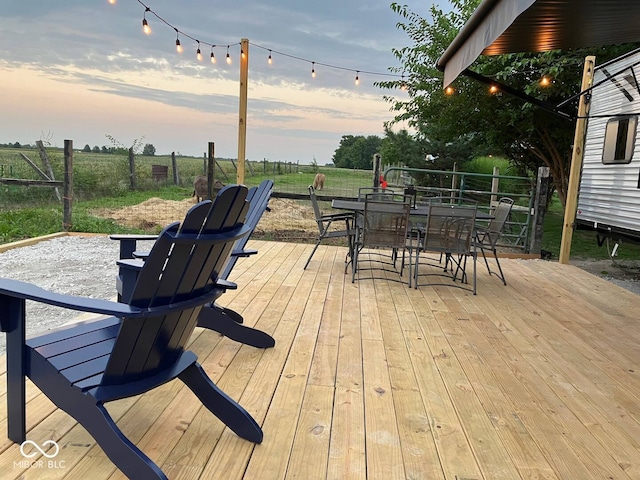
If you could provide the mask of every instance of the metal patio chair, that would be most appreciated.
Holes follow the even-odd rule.
[[[346,238],[349,245],[349,251],[345,260],[345,274],[348,263],[347,258],[352,255],[353,247],[353,239],[355,235],[354,222],[355,215],[352,212],[331,214],[323,215],[319,207],[314,187],[310,185],[308,188],[313,209],[319,233],[316,239],[316,243],[312,251],[305,264],[304,269],[306,269],[321,242],[327,239]],[[345,222],[346,228],[342,230],[331,229],[333,222]]]
[[[482,255],[489,273],[498,276],[506,286],[506,280],[499,261],[497,251],[497,244],[501,236],[511,211],[513,204],[513,198],[502,197],[499,201],[493,213],[493,217],[487,226],[477,226],[474,241],[476,246],[480,251]],[[492,252],[498,268],[498,272],[491,271],[488,261],[485,254],[485,250],[489,250]]]

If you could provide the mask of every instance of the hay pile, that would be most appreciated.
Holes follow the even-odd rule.
[[[312,208],[290,199],[272,198],[269,203],[271,211],[264,214],[254,233],[254,238],[268,238],[278,240],[312,240],[317,234],[317,229]],[[148,231],[157,232],[165,226],[176,221],[182,221],[188,209],[194,205],[194,200],[190,198],[179,201],[165,200],[153,197],[137,205],[116,209],[100,209],[93,211],[95,215],[112,220],[119,224]]]

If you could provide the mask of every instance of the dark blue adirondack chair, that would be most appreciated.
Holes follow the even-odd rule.
[[[7,374],[8,438],[17,443],[26,439],[25,376],[29,378],[57,406],[73,417],[90,433],[107,455],[124,474],[133,479],[167,479],[159,467],[125,437],[104,407],[104,403],[117,399],[138,395],[177,378],[186,384],[206,407],[242,438],[259,444],[263,437],[261,428],[245,410],[216,386],[201,368],[194,353],[185,349],[203,305],[216,299],[225,290],[216,283],[235,242],[250,231],[243,224],[248,208],[245,186],[232,186],[221,190],[213,204],[209,201],[199,203],[189,211],[181,228],[178,222],[168,226],[159,236],[140,271],[128,303],[122,303],[56,294],[27,283],[0,278],[0,327],[7,335]],[[110,316],[103,319],[79,323],[25,340],[25,300],[32,300],[66,308]]]
[[[201,310],[198,320],[198,326],[214,330],[236,341],[259,348],[269,348],[275,346],[275,340],[269,335],[259,330],[242,325],[243,317],[237,312],[212,302]],[[250,230],[249,235],[239,238],[234,245],[232,252],[225,266],[218,277],[218,284],[224,284],[228,290],[238,287],[227,280],[238,259],[256,254],[257,250],[247,249],[246,245],[264,212],[269,210],[268,203],[273,190],[273,180],[265,180],[257,187],[253,187],[248,191],[247,200],[250,205],[245,224]],[[137,241],[155,239],[155,236],[137,235],[113,235],[109,238],[120,241],[120,260],[118,264],[120,268],[117,281],[118,294],[122,301],[127,301],[147,253],[136,251]]]

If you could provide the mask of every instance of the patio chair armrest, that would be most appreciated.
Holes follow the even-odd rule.
[[[258,254],[258,250],[254,249],[243,249],[241,250],[237,250],[232,252],[231,254],[232,256],[241,257],[248,257],[252,255]]]
[[[158,307],[140,308],[126,304],[107,300],[61,294],[47,290],[30,283],[0,277],[0,312],[11,304],[8,300],[12,298],[28,300],[73,310],[104,315],[115,316],[121,318],[142,318],[158,316],[195,307],[215,300],[221,295],[220,287],[214,288],[200,296],[195,298]],[[0,331],[9,331],[10,327],[9,315],[0,315]]]
[[[227,280],[222,279],[218,279],[215,283],[216,287],[218,287],[224,290],[228,289],[233,290],[237,289],[237,284],[233,282],[231,282]]]
[[[133,253],[136,249],[137,243],[139,241],[153,241],[157,239],[157,235],[129,234],[115,234],[109,236],[110,239],[115,240],[120,242],[120,249],[119,258],[122,259],[128,258],[132,258]]]

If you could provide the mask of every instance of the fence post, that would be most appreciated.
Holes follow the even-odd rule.
[[[175,151],[171,153],[172,162],[173,176],[173,181],[175,185],[179,185],[179,178],[177,164],[176,158]]]
[[[499,167],[495,166],[493,168],[493,174],[491,186],[491,190],[492,194],[490,198],[490,208],[492,211],[494,205],[498,201],[497,194],[499,190]]]
[[[540,253],[541,251],[543,231],[543,224],[546,211],[548,192],[550,180],[550,171],[549,167],[539,167],[538,171],[536,189],[534,208],[534,215],[530,239],[530,246],[529,251],[532,253]]]
[[[458,168],[457,166],[457,162],[454,162],[452,169],[453,175],[452,174],[451,191],[450,196],[452,200],[457,196],[461,196],[461,192],[460,195],[456,195],[458,176],[456,173]]]
[[[214,142],[208,142],[208,151],[207,174],[207,191],[209,199],[213,199],[213,188],[215,173],[215,146]]]
[[[377,189],[380,185],[381,163],[381,156],[378,152],[373,155],[373,187]]]
[[[130,189],[135,191],[136,187],[135,166],[133,147],[130,147],[128,152],[129,162],[129,166],[130,174],[129,172],[130,180]]]
[[[73,140],[64,140],[64,172],[63,195],[63,231],[70,231],[72,227],[72,214],[73,192]]]

